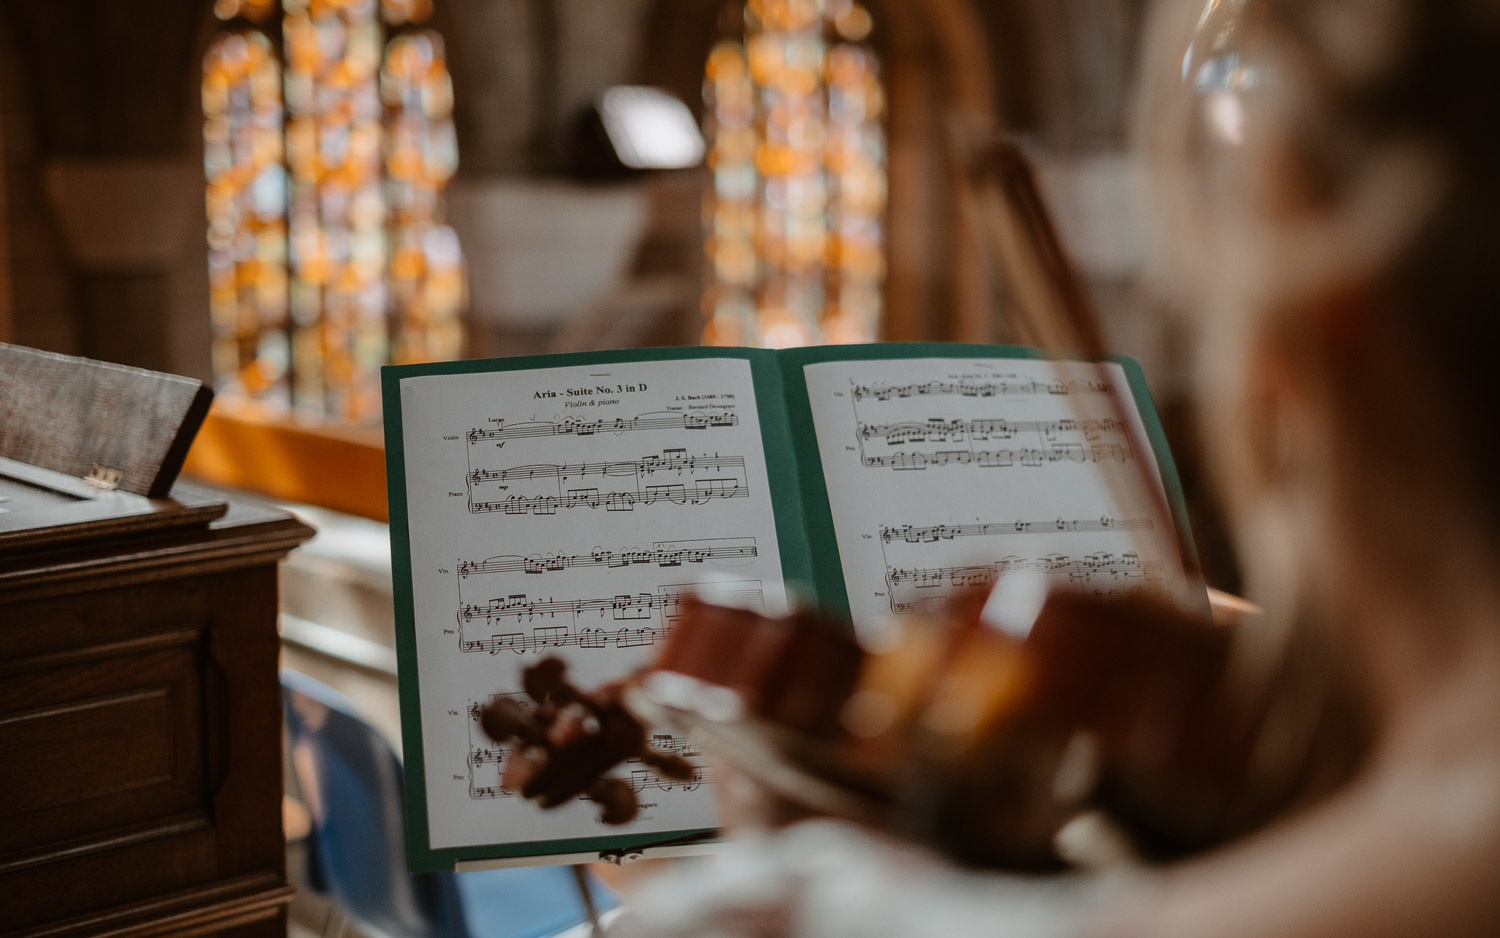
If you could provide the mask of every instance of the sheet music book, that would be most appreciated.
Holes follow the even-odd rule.
[[[479,731],[476,711],[493,696],[520,693],[519,671],[543,655],[561,655],[582,687],[621,676],[643,665],[673,626],[679,599],[688,589],[778,614],[792,593],[861,622],[937,609],[953,591],[1010,576],[1043,577],[1059,588],[1102,594],[1155,590],[1204,603],[1168,548],[1189,537],[1177,477],[1140,368],[1123,357],[1101,364],[1043,359],[1035,350],[994,346],[879,344],[776,351],[720,348],[638,350],[387,367],[383,382],[411,866],[424,871],[482,859],[535,862],[711,839],[716,825],[712,769],[688,739],[659,737],[656,746],[683,752],[703,767],[687,784],[661,781],[630,762],[617,773],[636,784],[643,810],[629,826],[605,827],[587,801],[544,812],[500,786],[506,752]],[[1165,495],[1110,482],[1120,473],[1158,481]],[[1167,535],[1143,542],[1141,530]],[[1161,544],[1160,556],[1138,545]]]

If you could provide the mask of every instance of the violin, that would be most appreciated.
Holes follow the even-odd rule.
[[[1033,872],[1133,858],[1170,860],[1226,842],[1335,787],[1357,764],[1361,731],[1354,709],[1294,667],[1277,674],[1275,693],[1244,694],[1232,677],[1234,628],[1206,624],[1147,597],[1096,600],[1058,592],[1033,611],[1007,609],[994,593],[961,596],[941,618],[904,624],[875,649],[860,644],[851,631],[808,611],[780,618],[685,598],[677,625],[654,664],[627,679],[585,692],[568,682],[564,662],[549,657],[525,670],[523,684],[531,705],[500,697],[480,712],[481,728],[498,742],[514,746],[502,784],[547,809],[583,796],[599,803],[605,823],[627,823],[638,813],[633,788],[607,774],[628,759],[638,759],[667,779],[688,780],[695,768],[679,755],[652,751],[649,727],[668,724],[806,812],[846,817],[937,848],[963,864]],[[1103,826],[1109,857],[1081,854],[1060,838],[1081,819]]]
[[[1158,598],[1131,596],[1103,600],[1062,593],[1036,594],[1003,578],[992,591],[961,595],[941,614],[892,627],[861,643],[850,628],[807,610],[779,618],[684,598],[672,634],[650,666],[626,679],[587,691],[570,684],[562,661],[546,658],[524,672],[526,703],[499,697],[480,713],[483,731],[512,750],[501,784],[547,808],[584,796],[598,802],[605,823],[626,823],[638,813],[632,786],[607,774],[631,757],[670,779],[689,780],[695,768],[680,756],[651,750],[649,726],[670,724],[802,810],[845,817],[924,843],[974,867],[1032,871],[1141,858],[1164,861],[1207,849],[1255,830],[1338,786],[1351,775],[1365,751],[1362,710],[1310,633],[1298,632],[1270,659],[1246,652],[1257,647],[1255,620],[1221,623]],[[1041,199],[1029,163],[1015,146],[998,140],[971,167],[994,249],[1016,297],[1018,330],[1036,346],[1077,350],[1104,362],[1102,332]],[[1179,555],[1185,573],[1198,582],[1196,559],[1171,532],[1154,531],[1156,555]],[[1148,472],[1132,480],[1164,505],[1165,495]]]

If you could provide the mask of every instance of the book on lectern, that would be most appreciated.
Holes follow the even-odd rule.
[[[617,773],[636,786],[643,810],[625,827],[604,827],[588,802],[544,812],[501,786],[506,751],[482,734],[476,714],[494,696],[520,693],[520,670],[545,654],[562,657],[580,687],[603,683],[641,667],[673,627],[680,599],[687,591],[779,614],[792,593],[858,623],[938,609],[954,591],[1011,576],[1038,576],[1061,588],[1096,594],[1148,590],[1187,596],[1194,590],[1165,546],[1158,557],[1138,545],[1188,538],[1178,480],[1140,368],[1124,357],[1101,363],[1055,359],[1021,347],[883,344],[782,350],[699,348],[618,351],[386,367],[383,382],[410,862],[417,870],[554,862],[700,846],[714,837],[713,770],[688,738],[657,737],[654,746],[683,753],[701,766],[693,780],[669,783],[628,762]],[[1121,474],[1152,480],[1161,491],[1117,483]],[[1140,531],[1171,535],[1143,541]]]

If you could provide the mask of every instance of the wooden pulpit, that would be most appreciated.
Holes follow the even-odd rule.
[[[279,559],[313,532],[284,512],[173,482],[211,395],[199,382],[0,345],[0,935],[284,935],[291,890],[285,879],[277,620]]]

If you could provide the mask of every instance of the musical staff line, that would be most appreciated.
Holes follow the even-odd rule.
[[[680,505],[700,505],[715,499],[746,498],[750,493],[734,479],[708,479],[690,486],[676,485],[649,486],[645,492],[622,492],[602,493],[596,489],[574,490],[563,496],[511,496],[501,500],[483,500],[471,502],[469,508],[472,513],[500,512],[510,514],[553,515],[557,510],[584,507],[595,509],[602,507],[609,511],[631,511],[638,505],[650,506],[662,502]]]
[[[897,541],[912,543],[932,542],[963,537],[1036,534],[1122,532],[1152,530],[1155,524],[1149,519],[1120,519],[1105,516],[1096,519],[1067,520],[1062,518],[1046,521],[1025,521],[923,526],[904,525],[898,526],[880,526],[879,539],[887,544]]]
[[[1166,564],[1158,560],[1144,560],[1134,551],[1118,554],[1104,552],[1088,554],[1081,558],[1058,554],[1030,558],[1011,555],[990,563],[926,568],[887,568],[886,581],[893,613],[906,614],[941,605],[954,590],[988,587],[1004,576],[1025,574],[1046,576],[1056,581],[1060,587],[1079,592],[1103,595],[1166,588]]]
[[[503,469],[474,469],[466,475],[470,513],[500,512],[514,514],[554,515],[560,509],[584,507],[614,511],[633,511],[638,505],[648,506],[660,503],[701,505],[716,499],[745,498],[749,495],[744,456],[690,455],[684,448],[671,448],[642,459],[592,463],[528,465]],[[555,481],[555,490],[543,492],[524,492],[525,488],[539,481]],[[567,486],[572,479],[586,481],[596,476],[603,485]],[[698,474],[716,472],[723,474],[706,478]],[[674,481],[650,481],[673,476]],[[675,481],[690,476],[692,481]],[[524,491],[512,490],[519,485]]]
[[[663,568],[730,560],[753,560],[759,555],[754,538],[719,538],[695,540],[655,542],[650,549],[617,551],[596,549],[586,554],[502,555],[479,561],[458,561],[458,576],[465,578],[475,575],[506,573],[542,574],[576,568],[601,567],[615,568],[636,565],[655,565]]]
[[[738,416],[733,413],[684,413],[653,412],[633,418],[586,420],[575,418],[565,418],[559,421],[530,421],[507,425],[502,420],[494,429],[472,428],[466,436],[470,444],[486,441],[505,441],[556,436],[587,436],[608,433],[660,430],[701,430],[739,426]]]
[[[639,477],[670,472],[693,474],[700,469],[718,470],[732,468],[743,469],[745,464],[744,456],[687,456],[685,450],[665,450],[661,456],[648,456],[638,460],[569,464],[546,464],[522,466],[498,470],[478,469],[467,474],[470,485],[488,482],[553,478],[562,480],[593,475],[620,477]]]
[[[500,633],[485,639],[465,639],[461,641],[461,650],[466,653],[486,653],[492,655],[507,651],[520,655],[567,647],[574,647],[590,649],[650,647],[670,636],[673,630],[668,626],[649,625],[637,627],[622,626],[618,628],[583,628],[576,632],[566,626],[534,627],[529,635],[522,632]]]
[[[989,450],[941,450],[933,452],[902,452],[891,455],[861,455],[862,464],[868,468],[889,468],[900,471],[917,471],[952,465],[972,465],[982,468],[1008,468],[1018,466],[1032,468],[1058,463],[1100,463],[1113,460],[1124,464],[1134,459],[1133,451],[1122,444],[1081,444],[1067,443],[1045,447]]]
[[[1113,384],[1099,380],[1079,381],[1033,381],[972,382],[968,381],[945,382],[939,381],[917,384],[893,385],[853,385],[851,391],[853,400],[858,401],[870,398],[880,401],[888,401],[894,398],[945,396],[957,396],[982,398],[1012,396],[1064,396],[1078,394],[1112,395],[1116,392]]]
[[[1046,443],[1053,441],[1062,433],[1082,433],[1086,441],[1096,441],[1106,433],[1124,433],[1126,428],[1122,421],[1112,418],[1078,420],[1016,421],[1000,419],[948,420],[929,417],[926,421],[910,421],[887,424],[858,424],[856,432],[862,440],[871,441],[880,438],[888,445],[894,446],[914,442],[961,442],[965,440],[1013,439],[1019,433],[1038,433]]]
[[[1037,558],[1007,557],[991,563],[932,568],[896,568],[887,570],[887,582],[893,586],[910,585],[918,589],[942,585],[960,586],[989,585],[1002,576],[1013,573],[1038,573],[1052,575],[1065,575],[1073,579],[1091,579],[1103,577],[1118,581],[1124,579],[1159,579],[1165,576],[1165,565],[1159,561],[1143,561],[1138,554],[1129,551],[1123,555],[1108,553],[1090,554],[1081,559],[1058,554]]]

